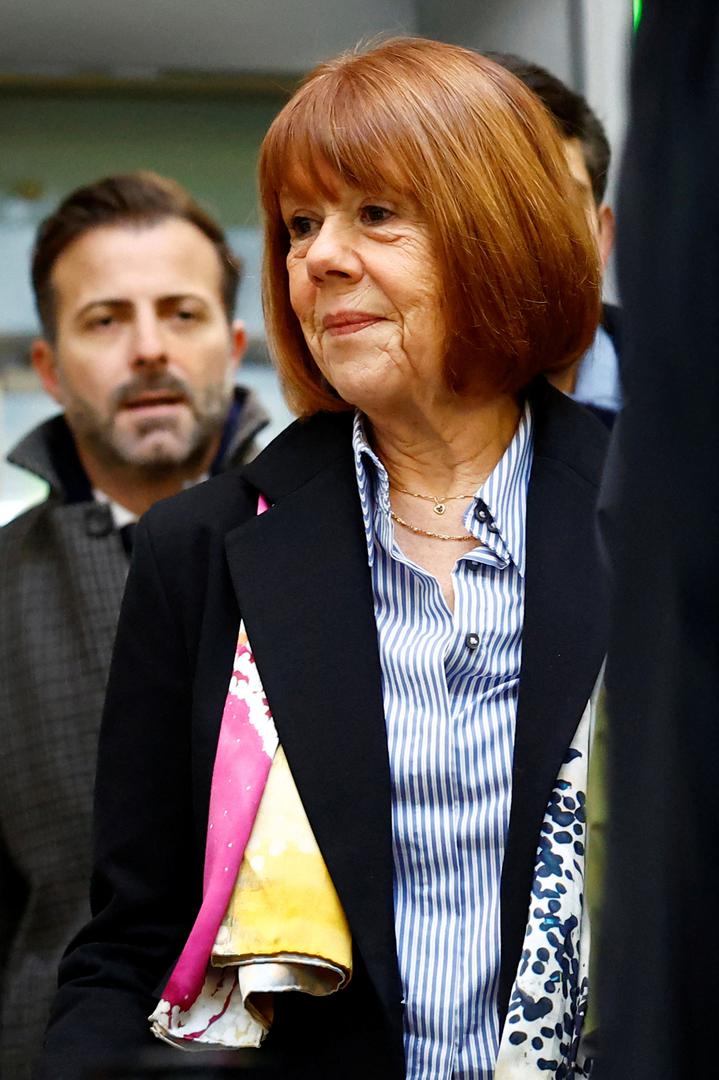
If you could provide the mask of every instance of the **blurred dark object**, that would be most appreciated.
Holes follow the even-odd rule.
[[[715,0],[655,0],[645,7],[633,63],[631,121],[621,180],[618,255],[623,314],[622,378],[626,403],[615,427],[603,498],[602,524],[612,571],[612,628],[607,674],[611,732],[611,818],[609,863],[605,892],[606,930],[601,950],[600,1006],[603,1052],[595,1075],[600,1080],[673,1080],[711,1073],[711,1021],[719,956],[716,916],[719,891],[719,723],[716,716],[719,699],[719,515],[716,495],[719,458],[719,5]]]
[[[296,1058],[289,1064],[286,1055],[280,1055],[266,1045],[260,1050],[245,1050],[205,1053],[176,1050],[168,1052],[168,1047],[158,1046],[127,1063],[117,1062],[88,1071],[87,1080],[229,1080],[234,1077],[244,1080],[361,1080],[381,1080],[389,1073],[382,1061],[375,1058],[370,1063],[360,1055],[349,1055],[339,1075],[336,1060],[330,1063],[319,1054],[309,1054],[299,1048]]]
[[[280,1064],[276,1056],[265,1048],[261,1050],[241,1050],[229,1052],[190,1052],[179,1050],[169,1054],[167,1048],[159,1046],[155,1049],[146,1051],[139,1057],[128,1063],[117,1062],[91,1071],[86,1080],[224,1080],[236,1076],[266,1080],[272,1077],[289,1076],[285,1066]],[[298,1070],[297,1079],[305,1074]]]

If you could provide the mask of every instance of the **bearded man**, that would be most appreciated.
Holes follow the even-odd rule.
[[[109,178],[72,192],[38,230],[31,274],[43,336],[32,345],[32,361],[44,386],[63,412],[32,432],[10,453],[9,461],[40,476],[49,486],[48,498],[0,530],[0,593],[4,599],[0,638],[0,914],[0,1074],[16,1080],[29,1077],[56,984],[56,967],[66,943],[86,920],[95,751],[106,679],[136,519],[153,503],[255,454],[254,438],[268,420],[251,393],[234,382],[245,345],[244,328],[232,318],[240,270],[219,227],[179,185],[149,172]]]

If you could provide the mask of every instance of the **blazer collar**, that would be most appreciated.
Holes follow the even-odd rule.
[[[271,509],[228,535],[226,547],[236,593],[279,733],[311,823],[346,912],[356,942],[397,1039],[401,1038],[400,984],[394,936],[390,780],[371,583],[351,449],[351,413],[321,416],[291,425],[242,474],[274,504]],[[606,432],[586,412],[540,379],[528,391],[534,414],[534,459],[528,492],[524,635],[513,772],[513,796],[502,883],[502,959],[499,1006],[503,1017],[523,944],[540,824],[564,754],[600,668],[604,650],[605,615],[594,526],[594,506],[606,443]]]
[[[301,489],[317,475],[339,460],[351,458],[353,412],[346,411],[339,413],[320,413],[306,420],[296,420],[286,428],[253,460],[241,468],[243,476],[272,503],[278,502],[288,495]]]

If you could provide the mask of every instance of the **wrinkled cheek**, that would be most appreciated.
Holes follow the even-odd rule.
[[[324,373],[322,340],[320,335],[312,329],[307,331],[303,330],[307,346],[315,362]]]
[[[304,324],[312,312],[314,305],[314,299],[306,276],[306,272],[298,270],[289,274],[289,292],[290,304],[297,318]]]

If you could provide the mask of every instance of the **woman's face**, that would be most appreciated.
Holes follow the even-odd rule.
[[[291,302],[311,352],[320,370],[343,399],[371,415],[445,393],[442,372],[444,325],[440,310],[440,279],[427,227],[417,206],[406,197],[390,190],[371,192],[356,190],[334,177],[331,196],[323,195],[304,183],[284,190],[279,203],[291,238],[287,261]]]

